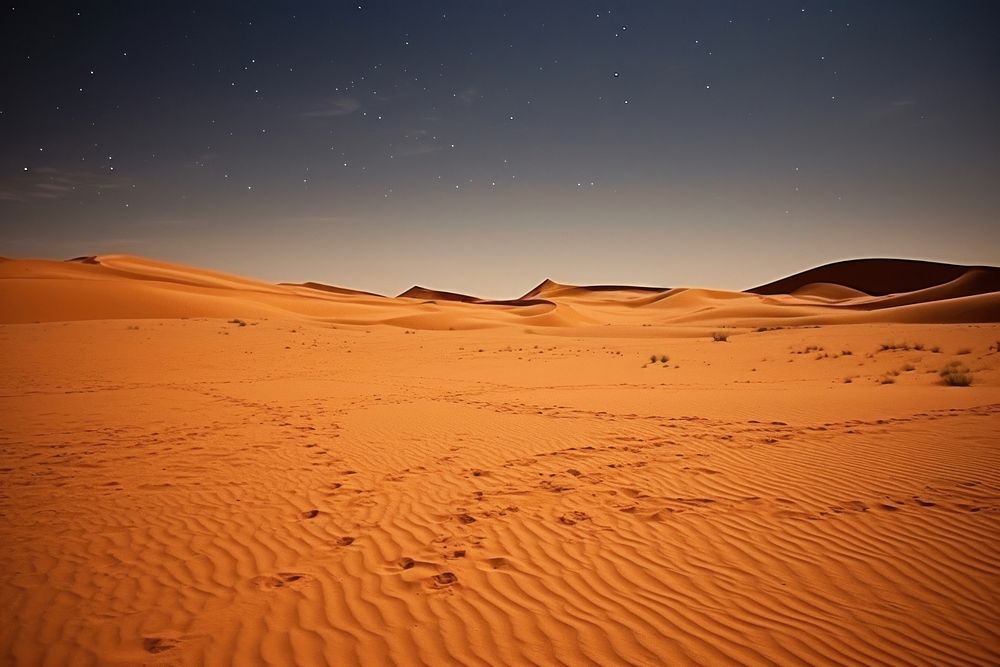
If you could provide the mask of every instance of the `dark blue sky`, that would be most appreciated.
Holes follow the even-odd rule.
[[[0,253],[11,256],[69,256],[121,251],[219,268],[274,280],[314,280],[384,292],[399,292],[414,283],[496,297],[518,295],[547,275],[561,281],[746,287],[826,261],[861,256],[906,256],[964,263],[1000,263],[1000,96],[997,4],[992,2],[566,2],[156,3],[29,3],[4,10],[0,104]]]

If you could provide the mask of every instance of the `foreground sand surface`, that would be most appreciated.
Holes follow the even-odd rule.
[[[0,326],[5,371],[0,382],[0,539],[0,663],[21,665],[558,664],[997,664],[1000,660],[1000,355],[991,349],[1000,335],[997,325],[844,325],[739,333],[723,344],[707,338],[556,336],[510,328],[478,331],[418,331],[260,318],[240,324],[217,319],[107,320]],[[935,371],[957,358],[975,373],[972,387],[942,387]],[[881,342],[905,340],[926,350],[878,351]],[[646,363],[653,353],[670,355],[669,363]]]
[[[747,293],[712,290],[568,286],[546,281],[517,300],[495,302],[415,287],[397,299],[321,285],[277,285],[134,257],[104,256],[70,261],[0,260],[0,665],[588,665],[848,664],[1000,665],[1000,273],[997,269],[878,260],[832,265]],[[948,367],[972,386],[946,386],[939,372]]]

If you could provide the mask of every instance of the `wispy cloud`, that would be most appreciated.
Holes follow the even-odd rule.
[[[302,116],[312,118],[325,118],[345,116],[352,114],[362,107],[359,101],[351,97],[341,96],[330,100],[320,108],[303,113]]]
[[[913,99],[898,99],[890,102],[877,105],[869,109],[867,113],[869,117],[879,120],[894,118],[905,115],[914,110],[916,103]]]
[[[395,152],[395,155],[399,157],[407,157],[423,155],[433,153],[442,150],[441,146],[423,142],[421,142],[401,148]]]
[[[482,97],[476,85],[471,85],[454,95],[463,104],[470,105]]]
[[[407,157],[423,155],[437,152],[443,149],[442,145],[436,143],[437,138],[431,134],[429,130],[423,129],[408,130],[404,135],[405,143],[395,150],[394,155],[398,157]]]
[[[56,200],[87,193],[128,187],[129,183],[121,177],[103,171],[70,170],[46,167],[41,167],[23,172],[16,177],[0,183],[0,201],[27,202],[33,201]]]

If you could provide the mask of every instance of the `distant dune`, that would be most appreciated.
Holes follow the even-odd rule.
[[[524,295],[521,299],[531,299],[537,297],[562,296],[601,292],[615,292],[644,293],[649,292],[658,293],[666,290],[667,288],[639,286],[603,285],[577,286],[557,283],[550,279],[546,279]]]
[[[436,301],[451,301],[467,303],[471,303],[480,301],[480,299],[473,296],[445,291],[434,290],[418,286],[414,286],[400,294],[396,298],[405,298]]]
[[[125,255],[99,255],[65,261],[10,259],[0,262],[0,323],[143,318],[182,318],[299,317],[339,324],[365,326],[380,324],[419,329],[474,329],[513,326],[559,327],[604,335],[609,324],[620,335],[649,335],[639,327],[676,326],[695,331],[701,328],[862,323],[967,323],[1000,321],[1000,268],[970,267],[909,260],[853,260],[815,268],[745,292],[618,285],[575,286],[546,279],[519,299],[495,300],[415,286],[394,298],[320,283],[274,284],[214,271]]]
[[[954,281],[970,273],[978,273],[976,293],[994,292],[1000,290],[1000,267],[966,266],[907,259],[857,259],[837,262],[807,270],[773,282],[747,290],[751,293],[771,295],[780,294],[790,294],[814,284],[834,285],[851,289],[873,296],[878,296],[922,290]]]
[[[303,283],[279,283],[281,286],[300,287],[338,294],[353,295],[362,295],[378,297],[383,296],[375,293],[334,286],[310,281]]]

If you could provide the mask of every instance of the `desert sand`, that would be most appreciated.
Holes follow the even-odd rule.
[[[393,298],[313,283],[273,284],[135,257],[101,256],[74,261],[0,260],[0,517],[0,663],[15,665],[611,665],[832,664],[997,665],[1000,661],[1000,299],[997,269],[902,263],[833,266],[744,292],[542,283],[517,300],[495,301],[419,287]],[[971,385],[948,386],[940,372],[949,367]]]

